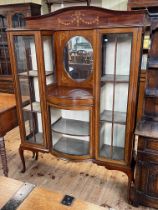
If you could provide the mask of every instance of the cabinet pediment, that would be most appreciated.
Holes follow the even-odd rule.
[[[27,27],[31,29],[36,29],[37,25],[42,27],[40,29],[58,30],[77,29],[81,28],[82,29],[97,28],[108,27],[112,27],[112,25],[117,26],[126,27],[130,25],[137,26],[142,26],[149,25],[149,21],[146,17],[147,13],[145,10],[139,11],[133,11],[129,12],[125,11],[114,11],[96,7],[78,6],[80,7],[75,7],[65,8],[49,14],[48,15],[44,15],[40,17],[28,18],[26,19],[27,23]]]

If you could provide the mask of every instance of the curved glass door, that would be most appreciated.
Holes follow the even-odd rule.
[[[52,142],[52,149],[58,152],[60,152],[66,154],[80,156],[89,155],[90,132],[89,117],[89,111],[68,110],[52,108],[51,106],[50,110],[51,118]]]
[[[127,107],[129,87],[129,80],[131,60],[132,37],[132,33],[123,33],[121,34],[105,34],[102,36],[103,58],[103,65],[101,77],[101,81],[100,110],[100,137],[99,152],[99,156],[103,158],[115,160],[124,160],[125,158],[126,124],[127,116]]]

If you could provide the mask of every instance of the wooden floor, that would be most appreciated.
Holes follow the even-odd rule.
[[[5,140],[7,152],[9,169],[9,177],[19,180],[32,183],[46,188],[53,191],[57,191],[63,194],[68,194],[80,199],[102,206],[106,209],[125,210],[132,210],[136,209],[145,210],[152,210],[151,208],[147,208],[143,207],[135,208],[127,204],[127,176],[121,172],[115,171],[110,171],[100,166],[98,166],[89,162],[85,163],[74,163],[70,161],[66,161],[58,159],[49,154],[40,154],[38,161],[33,160],[30,152],[25,152],[27,170],[24,174],[20,173],[21,166],[21,162],[18,153],[18,147],[20,143],[19,131],[17,127],[6,135]],[[0,175],[3,175],[0,161],[0,163]]]

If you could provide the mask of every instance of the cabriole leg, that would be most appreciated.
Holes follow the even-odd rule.
[[[24,155],[24,151],[20,146],[19,151],[20,156],[23,166],[23,167],[21,171],[23,174],[26,170],[25,162]]]

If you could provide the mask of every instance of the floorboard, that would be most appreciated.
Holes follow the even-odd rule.
[[[9,177],[22,181],[26,181],[46,188],[53,191],[57,191],[63,194],[67,194],[75,196],[77,198],[105,207],[105,209],[122,210],[153,210],[153,209],[140,206],[139,208],[135,208],[127,204],[127,176],[121,172],[111,171],[104,168],[105,167],[98,166],[89,162],[79,163],[74,163],[70,161],[66,161],[56,158],[49,154],[44,154],[40,153],[38,162],[32,159],[32,153],[27,151],[25,153],[26,165],[27,169],[25,173],[20,173],[21,165],[21,161],[19,157],[18,149],[20,142],[19,129],[15,128],[6,135],[5,140],[7,152],[9,169]],[[2,170],[1,161],[0,164],[0,175],[3,175]]]

